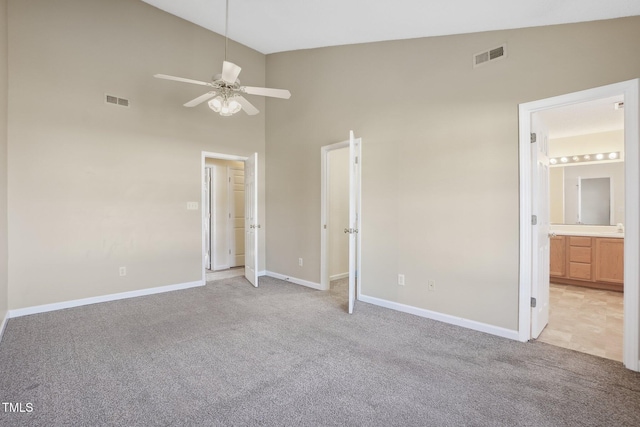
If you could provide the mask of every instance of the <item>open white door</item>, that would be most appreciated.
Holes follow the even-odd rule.
[[[546,129],[535,112],[531,119],[532,132],[531,155],[532,163],[531,167],[532,175],[532,210],[533,214],[532,221],[533,260],[532,271],[532,291],[531,334],[532,338],[537,338],[548,323],[549,318],[550,252],[549,223],[549,154],[548,134]]]
[[[349,196],[349,226],[344,232],[349,234],[349,280],[348,303],[348,310],[349,314],[353,313],[356,296],[356,289],[359,288],[359,273],[358,268],[359,262],[359,224],[360,208],[359,204],[360,198],[360,167],[359,162],[361,150],[361,139],[355,139],[351,130],[349,144],[349,181],[350,185]]]
[[[203,212],[204,218],[203,222],[204,226],[204,250],[205,268],[211,271],[211,204],[211,167],[206,167],[204,171],[204,178],[203,189],[204,193],[203,198]]]
[[[258,288],[258,230],[260,226],[258,223],[258,194],[257,190],[258,186],[257,177],[257,152],[245,159],[245,276],[250,283]]]

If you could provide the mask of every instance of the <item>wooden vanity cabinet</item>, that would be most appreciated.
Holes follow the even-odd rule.
[[[624,264],[623,260],[624,250],[624,238],[609,238],[578,236],[567,236],[562,235],[550,237],[550,278],[552,282],[584,286],[602,289],[619,291],[623,291]]]
[[[566,237],[564,236],[551,236],[550,239],[550,276],[563,277],[566,275],[566,257],[565,253],[566,241],[565,243]]]

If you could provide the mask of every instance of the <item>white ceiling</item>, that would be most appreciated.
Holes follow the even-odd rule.
[[[553,139],[581,135],[619,130],[624,129],[624,109],[614,110],[614,104],[624,99],[622,95],[614,97],[606,98],[596,100],[543,111],[538,113],[541,117],[548,129],[549,137]]]
[[[378,41],[425,37],[598,20],[640,15],[640,1],[635,0],[354,0],[229,0],[229,37],[264,54],[303,49]],[[225,12],[225,0],[142,0],[149,4],[220,34],[224,34]]]

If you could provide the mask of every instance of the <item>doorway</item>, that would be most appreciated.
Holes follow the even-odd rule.
[[[549,233],[540,232],[549,224],[549,211],[543,200],[548,200],[549,192],[540,192],[534,173],[536,169],[533,147],[536,143],[536,125],[533,120],[536,113],[560,107],[621,95],[624,99],[624,150],[627,164],[624,169],[625,199],[624,207],[626,219],[624,245],[624,280],[623,361],[626,368],[636,371],[640,369],[639,356],[639,290],[638,280],[640,276],[638,268],[640,234],[639,230],[640,196],[639,180],[640,162],[638,143],[640,139],[639,126],[639,79],[624,82],[519,105],[520,138],[520,270],[519,287],[520,293],[519,326],[519,339],[526,342],[544,328],[545,310],[548,317],[548,277],[538,273],[545,264],[549,266],[550,261],[539,248],[549,244]],[[546,279],[547,290],[545,295],[544,283]]]
[[[261,227],[258,221],[257,168],[257,152],[248,157],[203,152],[201,168],[202,174],[202,244],[203,281],[208,281],[244,275],[253,286],[258,287],[258,237]]]
[[[360,298],[361,244],[361,217],[360,213],[361,199],[361,138],[356,139],[351,131],[350,140],[326,146],[321,148],[321,260],[321,289],[332,292],[339,301],[345,301],[348,313],[353,313],[355,301]]]
[[[244,205],[245,201],[244,188],[244,162],[212,158],[205,158],[205,203],[203,209],[206,217],[205,226],[205,260],[207,272],[207,280],[215,280],[215,278],[221,277],[220,272],[225,271],[224,277],[229,277],[230,270],[234,269],[235,275],[241,275],[244,268]]]
[[[622,362],[623,332],[623,284],[624,200],[625,196],[624,175],[624,116],[622,96],[616,96],[535,112],[533,122],[542,122],[548,134],[548,145],[550,262],[549,309],[548,323],[537,338],[538,341]]]

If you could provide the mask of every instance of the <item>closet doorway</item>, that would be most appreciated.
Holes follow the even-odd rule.
[[[229,160],[213,158],[205,158],[204,202],[203,206],[205,219],[204,235],[205,245],[205,265],[207,280],[213,280],[240,275],[244,275],[245,255],[245,196],[244,161]]]

